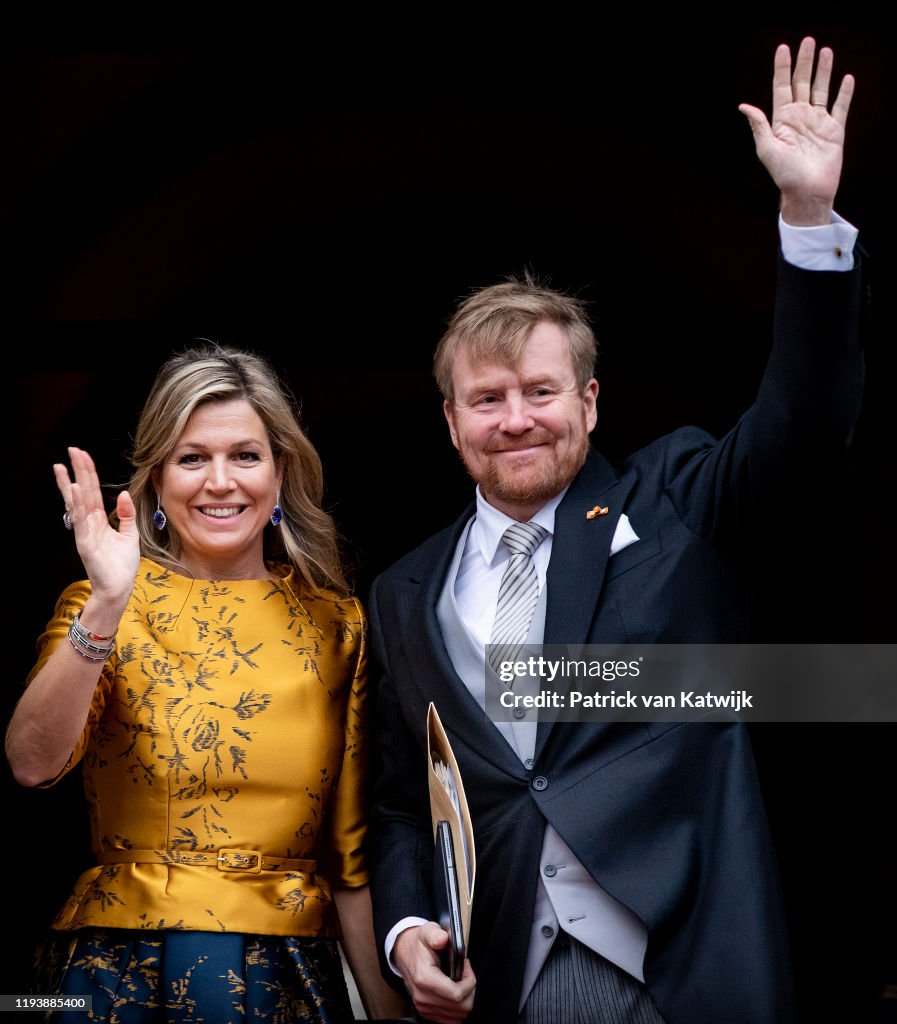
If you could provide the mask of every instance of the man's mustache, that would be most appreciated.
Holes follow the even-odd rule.
[[[504,438],[490,443],[485,450],[489,453],[510,452],[521,450],[541,444],[551,443],[553,438],[550,432],[543,430],[535,430],[511,439]]]

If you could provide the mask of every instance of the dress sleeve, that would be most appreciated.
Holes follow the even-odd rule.
[[[85,580],[72,584],[63,591],[56,604],[53,615],[37,642],[38,659],[26,678],[26,686],[30,684],[59,645],[68,642],[67,638],[74,616],[82,611],[91,593],[90,583]],[[115,675],[116,651],[103,666],[82,732],[66,764],[56,776],[41,785],[43,789],[58,782],[78,764],[83,756],[89,740],[103,714]]]
[[[346,622],[346,636],[354,638],[352,677],[348,691],[344,722],[345,743],[340,777],[333,796],[331,819],[331,846],[332,856],[329,875],[332,886],[340,888],[354,888],[367,884],[368,878],[362,849],[367,822],[367,788],[369,733],[369,718],[367,660],[367,623],[364,611],[359,601],[353,598],[350,603],[352,611]]]

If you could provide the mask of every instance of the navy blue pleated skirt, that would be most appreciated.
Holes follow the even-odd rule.
[[[52,932],[37,952],[35,993],[93,997],[91,1012],[55,1011],[42,1018],[59,1024],[77,1024],[81,1021],[100,1021],[109,1024],[309,1024],[346,1024],[354,1020],[338,947],[334,940],[187,931],[156,931],[86,928],[75,932]],[[42,1019],[31,1012],[30,1021]]]

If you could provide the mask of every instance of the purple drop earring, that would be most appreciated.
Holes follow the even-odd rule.
[[[280,524],[283,518],[283,511],[279,503],[279,493],[278,491],[275,504],[270,517],[272,525],[277,526]]]
[[[161,507],[160,497],[157,494],[157,508],[152,517],[152,520],[156,528],[160,531],[164,529],[167,523],[167,518]]]

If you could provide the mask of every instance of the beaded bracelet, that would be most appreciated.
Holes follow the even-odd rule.
[[[104,636],[88,631],[80,622],[79,617],[76,613],[68,633],[68,638],[73,647],[80,655],[88,660],[96,662],[105,662],[111,654],[115,647],[115,635],[109,636]]]

